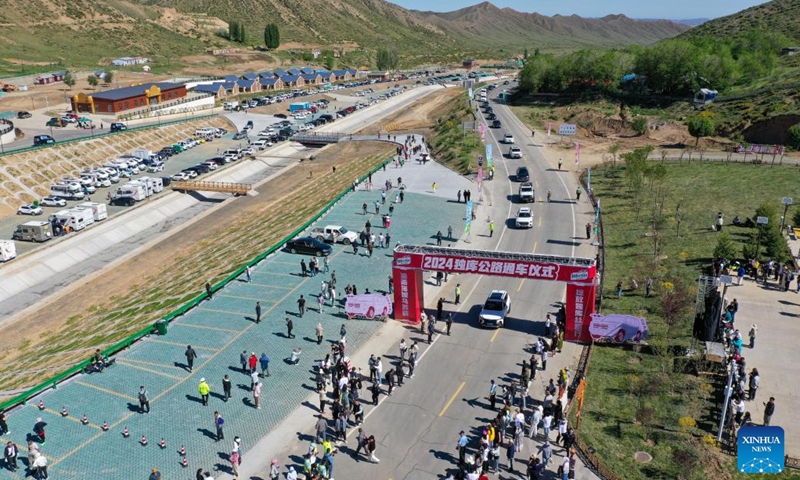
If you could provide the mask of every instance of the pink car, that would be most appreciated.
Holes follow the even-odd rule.
[[[613,314],[608,315],[592,314],[592,320],[589,326],[589,332],[593,340],[598,341],[610,341],[616,343],[622,343],[628,340],[637,342],[648,337],[648,328],[644,318],[636,317],[631,315]]]
[[[346,298],[345,311],[349,318],[361,317],[362,318],[372,319],[376,317],[386,317],[392,313],[393,309],[391,297],[379,294],[364,294],[356,296],[351,295]]]

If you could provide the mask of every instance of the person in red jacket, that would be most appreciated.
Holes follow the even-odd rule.
[[[251,373],[257,371],[258,358],[255,353],[256,352],[252,352],[248,362],[249,363],[250,371]]]

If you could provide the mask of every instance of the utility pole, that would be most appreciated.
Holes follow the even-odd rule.
[[[758,226],[759,234],[757,242],[757,246],[755,254],[755,259],[759,259],[760,243],[764,227]],[[757,219],[757,225],[768,225],[768,217],[760,216]]]
[[[782,202],[784,205],[784,211],[781,223],[781,231],[786,225],[786,216],[788,211],[788,207],[792,204],[793,200],[791,197],[784,197],[782,198]]]

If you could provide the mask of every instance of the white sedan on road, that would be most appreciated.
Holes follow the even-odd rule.
[[[515,224],[517,228],[532,228],[533,224],[533,213],[529,207],[520,207],[515,220]]]
[[[503,142],[507,144],[514,144],[515,142],[513,134],[509,133],[506,133],[504,137]]]

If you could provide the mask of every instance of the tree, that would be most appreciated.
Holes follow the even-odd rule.
[[[526,59],[527,59],[529,55],[528,54],[528,49],[526,48],[524,49],[523,58]]]
[[[64,75],[62,82],[66,85],[71,89],[72,88],[73,88],[76,83],[76,81],[72,73],[68,72]]]
[[[713,258],[724,258],[731,261],[736,257],[736,251],[735,246],[731,237],[727,231],[723,231],[718,236],[716,245],[713,251]]]
[[[114,77],[114,73],[110,70],[106,70],[103,77],[104,83],[109,84],[113,83],[112,82]]]
[[[265,37],[265,45],[270,49],[277,49],[280,45],[280,34],[278,25],[274,23],[269,23],[265,28],[264,39]]]
[[[796,124],[789,127],[787,132],[787,136],[790,142],[796,149],[800,150],[800,124]]]
[[[230,21],[229,24],[228,39],[231,41],[238,41],[240,33],[239,32],[239,23],[235,21]]]
[[[648,126],[648,119],[643,116],[637,116],[632,123],[632,128],[638,135],[642,135],[647,132]]]
[[[399,63],[396,51],[393,49],[389,49],[381,48],[377,51],[376,64],[378,70],[396,70]]]
[[[97,87],[99,80],[95,75],[89,75],[87,79],[88,82],[91,87]]]
[[[336,60],[333,54],[334,53],[330,51],[326,51],[324,55],[324,57],[323,62],[326,69],[330,71],[334,69],[335,68]]]
[[[636,209],[638,220],[644,198],[645,185],[644,181],[648,170],[647,158],[654,148],[653,146],[647,146],[638,148],[632,151],[621,155],[625,163],[625,177],[631,198],[633,199]]]
[[[713,135],[716,131],[716,126],[712,114],[701,113],[690,118],[687,122],[687,126],[690,134],[696,138],[696,147],[699,143],[699,139],[702,137],[707,137]]]
[[[244,25],[239,25],[238,32],[238,36],[236,40],[238,42],[244,44],[246,41],[246,34]]]

